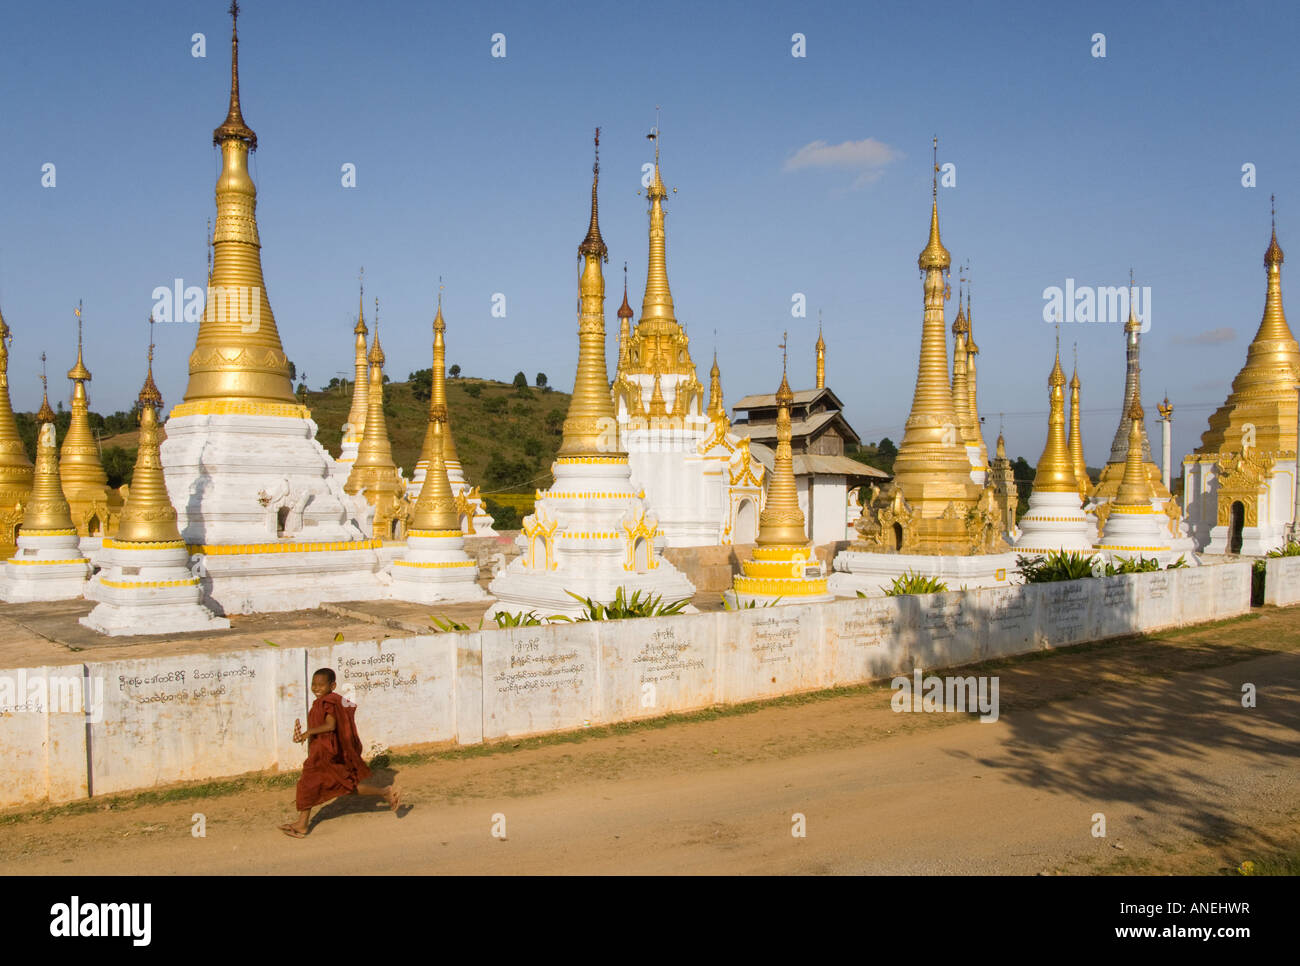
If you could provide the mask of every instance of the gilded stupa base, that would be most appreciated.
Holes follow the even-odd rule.
[[[1009,586],[1015,580],[1016,554],[1011,552],[960,556],[901,553],[883,553],[845,550],[835,556],[828,589],[834,596],[853,597],[859,592],[869,597],[883,596],[896,578],[911,573],[937,578],[947,584],[948,590]]]
[[[482,600],[488,596],[478,584],[478,563],[464,551],[464,538],[459,530],[435,531],[411,530],[407,536],[407,549],[404,555],[393,560],[391,594],[394,599],[423,603]]]
[[[1077,551],[1091,554],[1096,539],[1094,535],[1095,519],[1092,527],[1077,492],[1046,492],[1035,490],[1030,495],[1028,510],[1019,522],[1020,532],[1013,545],[1014,552],[1026,554],[1045,554],[1051,551]]]
[[[533,611],[541,615],[579,616],[584,608],[569,592],[603,603],[611,602],[621,587],[627,597],[638,591],[663,598],[664,603],[693,598],[696,590],[689,580],[661,555],[662,537],[657,531],[657,520],[632,490],[626,458],[614,456],[560,457],[553,466],[555,486],[539,496],[534,513],[526,517],[517,543],[524,552],[493,580],[488,590],[497,600],[487,615]]]
[[[1166,526],[1167,520],[1157,509],[1149,505],[1135,506],[1113,505],[1106,516],[1097,548],[1117,555],[1156,556],[1173,552]]]
[[[202,604],[201,580],[189,570],[189,552],[183,543],[143,544],[117,543],[110,537],[105,543],[100,559],[101,569],[86,586],[85,597],[99,602],[90,614],[80,618],[80,624],[109,636],[185,633],[229,629],[230,620],[215,615]]]
[[[0,580],[0,599],[9,602],[51,601],[83,597],[91,563],[81,554],[75,530],[63,531],[31,531],[19,534],[15,555],[5,562]]]
[[[458,461],[446,464],[449,485],[456,502],[462,533],[467,536],[495,536],[499,534],[494,528],[495,518],[487,513],[484,499],[480,496],[478,488],[470,485],[465,479],[461,465]],[[416,502],[423,484],[427,468],[427,462],[422,460],[417,463],[411,479],[407,485],[407,494],[412,504]]]
[[[761,545],[754,548],[753,559],[740,562],[744,573],[733,578],[733,588],[723,594],[727,604],[736,609],[752,606],[773,606],[825,602],[835,599],[828,591],[828,581],[822,564],[816,557],[811,545]]]
[[[384,598],[388,593],[377,543],[371,539],[369,508],[364,499],[354,499],[343,492],[343,481],[331,471],[332,460],[315,438],[316,425],[309,417],[195,414],[169,419],[161,453],[169,499],[178,512],[178,527],[191,552],[202,554],[200,575],[205,604],[220,614],[270,612],[314,607],[324,602]]]
[[[1125,462],[1107,463],[1103,468],[1096,483],[1089,496],[1089,502],[1094,505],[1115,500],[1125,471]],[[1162,504],[1172,496],[1169,490],[1164,487],[1162,471],[1153,461],[1145,464],[1147,478],[1151,485],[1153,494],[1157,502]]]

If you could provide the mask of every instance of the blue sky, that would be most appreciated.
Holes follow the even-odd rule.
[[[915,377],[922,305],[916,259],[928,232],[931,135],[958,182],[940,191],[942,236],[955,261],[972,261],[981,406],[991,446],[1003,412],[1010,453],[1036,461],[1043,444],[1053,329],[1040,320],[1046,286],[1123,284],[1130,268],[1152,291],[1152,325],[1142,353],[1149,429],[1158,440],[1154,405],[1166,391],[1175,405],[1175,453],[1192,449],[1241,364],[1262,312],[1270,194],[1277,191],[1281,246],[1300,255],[1294,44],[1300,17],[1294,4],[1091,4],[1080,10],[1033,3],[893,5],[764,3],[557,4],[295,3],[246,0],[240,21],[244,117],[260,137],[253,167],[267,287],[287,352],[314,387],[350,368],[358,266],[365,265],[367,302],[380,297],[383,338],[393,377],[430,365],[430,321],[441,274],[450,358],[468,374],[508,379],[519,369],[571,387],[576,357],[576,248],[586,231],[592,127],[602,125],[601,223],[610,250],[608,318],[613,332],[624,259],[638,309],[647,249],[645,199],[636,195],[657,105],[662,105],[662,166],[669,186],[668,265],[676,306],[704,378],[716,338],[727,401],[777,387],[782,330],[790,330],[792,384],[811,385],[818,310],[828,339],[828,379],[864,440],[901,436]],[[84,299],[91,405],[104,412],[127,407],[141,383],[152,289],[178,278],[201,285],[218,158],[210,135],[227,111],[229,26],[225,2],[54,3],[9,9],[0,61],[6,147],[0,153],[0,306],[15,333],[10,378],[16,408],[39,404],[39,352],[49,351],[54,399],[64,394],[75,338],[74,305]],[[1087,461],[1103,462],[1120,413],[1124,354],[1119,325],[1064,326],[1064,353],[1078,341]],[[195,326],[158,326],[157,379],[170,407],[182,397]],[[807,295],[808,317],[790,317],[794,292]],[[340,186],[342,164],[356,164],[357,188]],[[192,33],[206,34],[206,58],[191,57]],[[1242,164],[1256,165],[1258,187],[1242,188]],[[491,317],[492,294],[506,295],[507,318]],[[489,56],[495,32],[506,34],[506,58]],[[1091,57],[1093,33],[1106,34],[1106,58]],[[793,33],[805,34],[807,57],[791,57]],[[44,163],[56,164],[56,187],[41,187]],[[1288,265],[1282,278],[1289,308],[1296,303]]]

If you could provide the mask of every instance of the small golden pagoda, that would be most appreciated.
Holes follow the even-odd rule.
[[[1126,368],[1125,395],[1121,418],[1112,443],[1111,454],[1091,494],[1091,502],[1095,505],[1114,498],[1125,470],[1129,445],[1131,412],[1135,401],[1141,405],[1140,359],[1141,325],[1136,315],[1133,299],[1130,294],[1129,315],[1124,327],[1126,350]],[[1143,463],[1157,499],[1164,501],[1171,499],[1171,494],[1164,488],[1161,470],[1152,459],[1149,437],[1143,424],[1138,435]],[[1130,275],[1130,293],[1135,285]]]
[[[710,386],[707,413],[714,420],[727,420],[725,407],[723,400],[720,378],[720,371],[715,350],[710,371]]]
[[[1077,348],[1074,368],[1070,383],[1070,421],[1068,443],[1070,457],[1077,483],[1077,488],[1081,497],[1086,500],[1092,488],[1092,482],[1086,466],[1081,435],[1081,419],[1080,396],[1081,384],[1077,370]]]
[[[367,341],[368,331],[364,321],[364,289],[362,268],[362,280],[359,285],[360,292],[358,318],[354,331],[354,380],[351,404],[342,439],[342,446],[338,462],[348,464],[354,463],[363,436],[368,410],[368,380]]]
[[[650,207],[649,247],[647,278],[640,319],[628,335],[620,340],[620,362],[612,390],[615,401],[632,416],[699,415],[703,407],[703,390],[690,355],[688,335],[677,321],[666,269],[664,199],[668,196],[659,167],[659,142],[656,128],[654,173],[648,192]],[[643,387],[653,379],[652,394],[648,404],[643,398]],[[621,330],[627,318],[620,307]],[[665,388],[673,400],[668,404]]]
[[[937,203],[937,138],[929,238],[917,261],[924,276],[924,310],[920,358],[913,402],[894,466],[895,478],[864,510],[856,525],[861,538],[853,550],[931,555],[964,555],[1002,552],[1005,548],[991,490],[987,495],[971,478],[972,467],[962,433],[962,415],[955,409],[953,387],[949,378],[944,303],[950,292],[946,277],[952,260],[940,237]]]
[[[0,560],[13,556],[16,546],[17,532],[32,490],[34,470],[18,432],[10,397],[8,376],[9,350],[12,334],[0,311]]]
[[[821,389],[825,388],[825,376],[826,346],[819,317],[819,333],[817,342],[815,347],[816,355],[816,388]],[[716,352],[715,354],[715,364],[716,362]]]
[[[81,598],[89,571],[89,562],[79,548],[77,535],[59,480],[58,451],[55,441],[54,413],[48,403],[46,390],[37,417],[40,427],[37,440],[37,457],[32,490],[19,530],[14,555],[4,563],[0,580],[0,601],[44,601]],[[47,379],[42,371],[43,386]]]
[[[971,306],[971,283],[968,275],[966,293],[966,313],[965,324],[967,356],[967,378],[969,393],[969,416],[974,438],[979,450],[979,466],[984,468],[986,481],[989,464],[988,448],[982,433],[982,422],[979,414],[977,394],[977,365],[976,358],[979,354],[980,350],[974,339],[973,332],[973,320]],[[969,260],[966,267],[969,269]]]
[[[737,603],[742,605],[752,600],[771,601],[789,598],[789,603],[802,603],[814,599],[828,599],[828,581],[805,532],[805,517],[799,506],[793,469],[792,436],[790,408],[794,400],[783,357],[783,377],[777,393],[777,446],[765,505],[759,517],[759,529],[752,560],[742,561],[743,574],[733,578],[733,592]]]
[[[159,451],[164,434],[156,413],[164,403],[152,374],[153,344],[151,338],[146,379],[138,396],[140,425],[138,450],[131,482],[120,518],[117,533],[107,544],[113,546],[128,544],[172,545],[183,546],[177,523],[177,513],[168,495]]]
[[[969,326],[966,319],[961,291],[959,286],[958,313],[951,330],[954,338],[951,382],[952,406],[971,467],[971,479],[981,486],[987,474],[987,465],[980,455],[981,440],[975,415],[971,407],[968,371],[970,356],[968,345]]]
[[[1171,550],[1167,517],[1153,505],[1157,495],[1146,468],[1141,446],[1144,413],[1139,400],[1135,398],[1127,414],[1129,425],[1128,452],[1122,476],[1113,499],[1098,514],[1101,524],[1101,532],[1097,547],[1117,553],[1157,553]]]
[[[1011,462],[1007,456],[1004,436],[1000,431],[995,446],[995,455],[990,464],[988,485],[993,491],[996,510],[1002,534],[1010,534],[1015,531],[1017,524],[1019,493]]]
[[[82,310],[80,304],[75,311],[78,324],[77,356],[75,364],[66,376],[73,382],[70,423],[60,452],[60,476],[64,494],[69,503],[74,524],[79,536],[102,537],[116,532],[123,501],[120,491],[109,487],[106,472],[102,464],[99,447],[90,430],[88,415],[88,398],[84,384],[93,378],[83,362],[82,335]]]
[[[378,300],[376,300],[374,337],[369,354],[369,383],[367,393],[367,414],[365,428],[356,459],[343,490],[351,496],[362,492],[369,504],[375,508],[372,531],[376,538],[397,540],[403,537],[409,512],[409,501],[405,495],[406,487],[393,459],[383,403],[383,366],[385,359],[379,335]]]

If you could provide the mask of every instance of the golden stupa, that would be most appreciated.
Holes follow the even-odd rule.
[[[854,550],[932,555],[964,555],[1004,551],[1005,546],[991,496],[983,500],[983,489],[971,479],[972,467],[962,429],[963,420],[969,421],[969,389],[965,386],[967,407],[958,413],[949,376],[944,303],[950,292],[946,277],[952,260],[940,237],[937,203],[937,138],[929,238],[917,261],[924,274],[924,312],[919,365],[913,402],[894,466],[895,478],[864,510],[856,525],[861,539],[854,544]]]
[[[1126,368],[1125,395],[1121,418],[1112,443],[1111,453],[1107,463],[1102,469],[1097,482],[1091,493],[1091,501],[1095,504],[1114,499],[1125,471],[1131,434],[1131,415],[1135,400],[1141,409],[1140,358],[1141,324],[1137,318],[1133,299],[1130,294],[1129,315],[1124,327],[1126,350]],[[1152,458],[1149,438],[1144,425],[1140,425],[1137,437],[1141,446],[1141,458],[1157,500],[1166,501],[1171,500],[1171,493],[1163,486],[1162,473]],[[1130,293],[1135,284],[1130,276]]]
[[[431,389],[427,428],[420,456],[416,466],[417,470],[427,467],[433,456],[435,444],[435,424],[440,422],[441,428],[436,431],[441,437],[442,458],[445,464],[460,464],[450,424],[445,378],[446,364],[445,321],[443,317],[440,292],[433,327],[433,366],[431,376]]]
[[[658,130],[656,126],[654,171],[649,190],[649,248],[647,277],[640,319],[630,333],[620,339],[620,362],[613,386],[613,396],[633,416],[682,416],[702,411],[703,387],[699,382],[689,348],[689,337],[677,320],[666,268],[664,201],[668,195],[660,172]],[[642,401],[642,387],[636,376],[655,378],[649,407]],[[665,377],[669,383],[674,398],[669,408],[662,390]],[[627,318],[620,307],[621,328]]]
[[[975,416],[971,408],[970,385],[968,379],[969,358],[968,338],[970,330],[966,319],[960,287],[958,300],[958,312],[951,329],[953,336],[953,354],[951,383],[952,403],[963,444],[967,447],[969,460],[971,449],[976,451],[971,468],[972,472],[985,473],[987,468],[978,455],[981,443]]]
[[[619,445],[617,423],[606,370],[604,305],[605,285],[601,266],[608,258],[608,249],[600,233],[598,219],[598,155],[594,165],[589,229],[578,249],[578,256],[584,260],[579,283],[579,353],[574,389],[562,430],[562,440],[556,461],[627,463],[627,455]],[[598,153],[599,133],[597,129],[596,148]],[[671,311],[671,295],[667,301]]]
[[[717,355],[715,350],[710,371],[710,384],[707,413],[714,421],[727,419],[725,407],[723,400]]]
[[[783,377],[775,398],[778,406],[776,451],[765,504],[759,518],[759,530],[752,559],[742,561],[743,575],[737,575],[733,582],[734,593],[743,600],[820,597],[827,594],[828,581],[805,533],[805,516],[799,505],[793,468],[792,435],[790,408],[794,399],[783,358]]]
[[[384,410],[383,393],[383,366],[385,359],[379,335],[378,300],[376,300],[374,336],[368,359],[369,367],[366,424],[356,458],[343,490],[349,494],[364,493],[365,498],[375,510],[372,533],[379,539],[401,539],[409,511],[409,501],[405,497],[406,487],[393,459]]]
[[[445,442],[448,437],[443,432],[443,422],[434,418],[430,423],[430,432],[428,438],[430,456],[423,483],[412,515],[410,536],[430,536],[461,535],[458,509],[451,488],[443,455]]]
[[[825,378],[826,344],[823,336],[821,324],[819,320],[819,330],[818,339],[815,347],[816,357],[816,388],[821,389],[825,388]],[[716,363],[716,353],[715,355],[715,365]]]
[[[18,432],[10,398],[8,377],[9,345],[13,336],[0,311],[0,559],[10,559],[16,550],[17,531],[32,490],[34,470]]]
[[[1260,325],[1248,349],[1245,364],[1233,381],[1231,392],[1224,404],[1212,416],[1195,454],[1201,457],[1212,457],[1218,454],[1252,452],[1257,456],[1286,453],[1291,459],[1297,447],[1297,383],[1300,379],[1300,347],[1290,330],[1283,309],[1280,277],[1284,255],[1278,244],[1275,225],[1264,260],[1267,280],[1265,308]],[[1253,445],[1247,445],[1243,438],[1243,426],[1253,425]]]
[[[69,504],[78,536],[113,536],[116,532],[123,501],[120,491],[110,488],[97,443],[89,427],[88,400],[85,385],[92,377],[83,360],[81,307],[77,306],[76,313],[78,325],[77,356],[75,364],[66,375],[73,383],[70,422],[60,451],[60,476],[64,494]]]
[[[189,379],[183,402],[172,410],[172,416],[199,414],[237,414],[304,417],[310,415],[294,395],[289,373],[289,362],[283,350],[263,278],[256,214],[256,189],[248,170],[248,157],[257,147],[257,137],[242,118],[239,96],[237,2],[232,2],[232,45],[230,101],[226,121],[213,131],[213,143],[221,148],[222,168],[215,190],[217,216],[212,240],[213,266],[204,313],[189,364]]]
[[[177,514],[166,489],[160,454],[160,446],[163,435],[156,413],[164,403],[152,376],[153,344],[151,339],[148,355],[148,366],[146,379],[138,397],[140,426],[138,450],[132,479],[120,517],[117,533],[110,542],[114,545],[132,544],[181,545],[181,537],[177,524]]]
[[[974,439],[979,451],[979,466],[984,468],[986,475],[989,465],[988,447],[982,434],[982,422],[979,414],[977,392],[977,363],[976,359],[980,352],[973,335],[973,321],[971,305],[971,283],[968,275],[967,279],[965,328],[967,357],[967,372],[969,417]]]
[[[1067,439],[1065,409],[1065,392],[1066,380],[1060,363],[1058,334],[1058,345],[1053,368],[1049,376],[1049,424],[1045,447],[1036,468],[1033,486],[1034,492],[1055,493],[1078,493],[1078,482]]]
[[[58,451],[55,440],[55,415],[48,402],[48,391],[44,390],[42,404],[36,416],[39,427],[33,486],[20,528],[20,535],[41,536],[70,536],[76,534],[68,502],[64,495],[60,480]]]
[[[1081,420],[1080,397],[1081,385],[1077,370],[1077,349],[1076,359],[1073,373],[1069,384],[1070,390],[1070,420],[1068,442],[1068,447],[1079,493],[1086,500],[1093,486],[1087,469],[1081,436]]]
[[[358,318],[354,331],[354,378],[352,399],[347,421],[348,427],[343,437],[343,443],[359,446],[363,438],[368,409],[368,382],[367,339],[368,331],[364,321],[364,286],[362,281],[359,285],[360,292]],[[350,461],[355,461],[355,451],[342,453],[340,457]]]

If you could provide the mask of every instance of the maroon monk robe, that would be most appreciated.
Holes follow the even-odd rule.
[[[297,789],[297,808],[302,811],[342,795],[355,792],[359,782],[370,776],[371,772],[363,758],[363,747],[356,730],[354,718],[355,704],[345,701],[336,693],[330,692],[316,699],[308,712],[308,729],[325,725],[327,713],[336,719],[336,731],[311,735],[309,741],[308,754]]]

